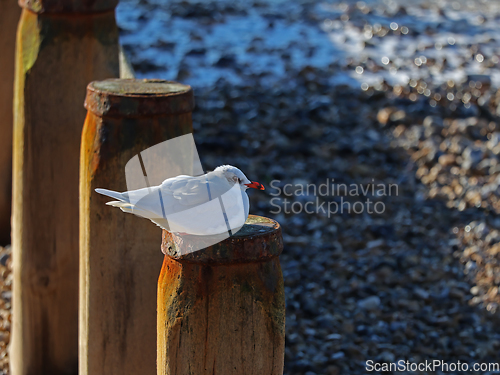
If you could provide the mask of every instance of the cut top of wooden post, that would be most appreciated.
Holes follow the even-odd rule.
[[[266,261],[280,255],[283,249],[283,243],[280,224],[274,220],[262,216],[249,215],[243,227],[234,235],[214,245],[198,251],[190,252],[190,248],[196,245],[197,237],[204,237],[201,241],[206,240],[206,236],[183,235],[182,238],[163,229],[162,242],[162,252],[175,260],[183,262],[202,263],[217,265],[258,262]]]
[[[87,96],[85,102],[85,108],[90,111],[99,116],[126,117],[139,117],[159,115],[177,114],[191,112],[194,107],[194,96],[191,86],[182,84],[176,82],[156,79],[107,79],[107,80],[91,82],[87,88]]]
[[[38,14],[45,13],[94,13],[114,10],[118,4],[118,0],[97,0],[99,1],[91,0],[17,0],[20,6]]]

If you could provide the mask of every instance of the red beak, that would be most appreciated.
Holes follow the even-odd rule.
[[[261,190],[265,190],[264,186],[260,183],[258,182],[254,182],[254,181],[249,184],[244,184],[248,187],[251,188],[253,188]]]

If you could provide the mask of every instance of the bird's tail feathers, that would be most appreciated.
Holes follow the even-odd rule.
[[[149,219],[157,218],[157,215],[147,210],[142,209],[132,204],[127,202],[117,201],[110,201],[112,202],[107,202],[106,204],[111,206],[120,208],[123,212],[134,214],[134,215]]]
[[[106,203],[106,205],[109,205],[115,207],[120,207],[120,208],[124,207],[133,206],[130,203],[121,201],[111,201]]]
[[[122,193],[105,189],[100,188],[96,188],[95,191],[100,194],[113,198],[117,199],[121,201],[128,201],[128,198]],[[111,203],[113,202],[109,202],[108,204]]]

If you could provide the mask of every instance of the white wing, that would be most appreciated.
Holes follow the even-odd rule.
[[[240,188],[238,184],[231,185],[227,180],[216,172],[197,177],[182,175],[165,180],[160,186],[140,189],[123,193],[115,192],[103,189],[95,189],[100,193],[120,200],[106,203],[129,213],[149,219],[164,229],[174,232],[183,232],[191,234],[204,235],[223,233],[229,228],[236,231],[242,226],[248,216],[248,196]],[[219,201],[220,196],[224,207],[224,212]]]

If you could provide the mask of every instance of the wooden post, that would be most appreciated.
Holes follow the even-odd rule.
[[[93,189],[102,187],[120,191],[127,190],[125,167],[128,161],[141,152],[158,143],[192,132],[191,112],[194,105],[192,89],[188,86],[159,80],[107,80],[90,84],[85,105],[88,111],[82,136],[80,197],[80,375],[124,375],[151,374],[155,373],[156,333],[156,287],[162,256],[158,247],[162,231],[148,220],[124,213],[117,209],[104,205],[110,199],[97,193]]]
[[[78,220],[79,150],[85,111],[82,105],[87,84],[93,80],[119,76],[118,33],[114,12],[117,0],[88,1],[82,0],[21,0],[19,4],[24,7],[19,24],[17,38],[14,113],[13,170],[13,315],[12,340],[10,352],[11,375],[52,374],[76,374],[78,370]]]
[[[283,375],[285,332],[285,299],[282,273],[278,257],[284,248],[279,224],[271,219],[250,215],[242,229],[233,236],[217,244],[189,254],[190,236],[178,237],[163,230],[162,251],[166,254],[158,284],[158,318],[157,375],[205,375],[218,374],[259,375]]]
[[[12,154],[13,94],[15,49],[16,31],[21,11],[16,0],[0,0],[0,229],[0,245],[5,245],[10,243],[11,221],[11,206],[12,168]]]

